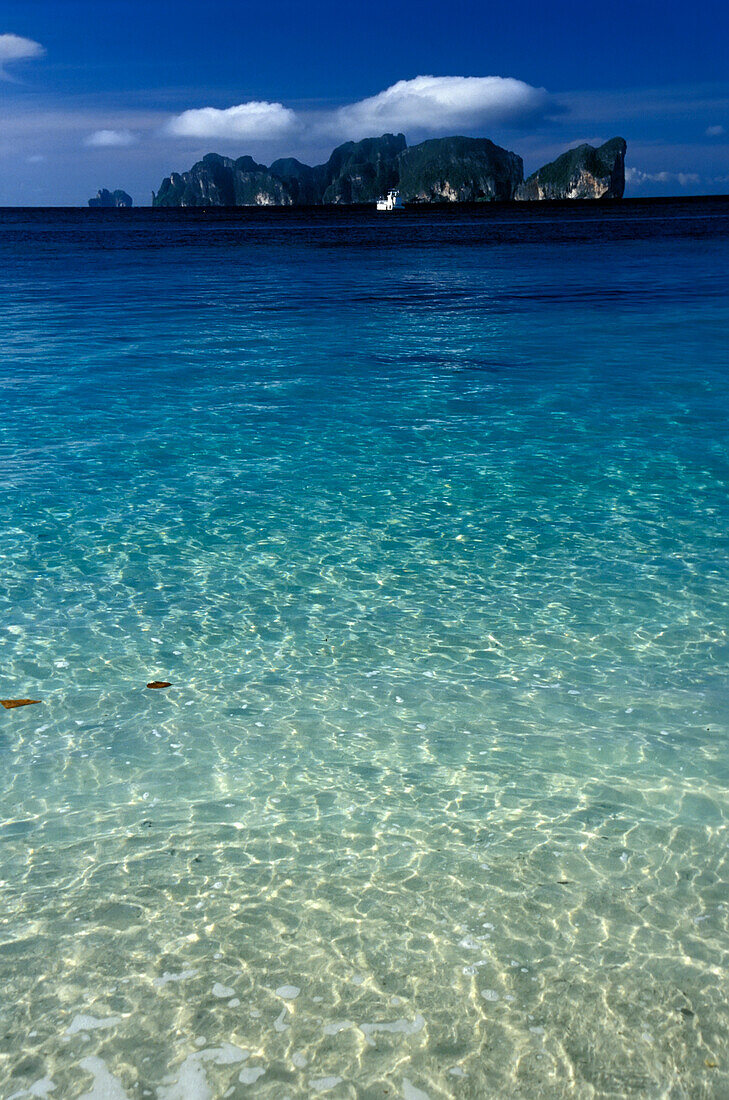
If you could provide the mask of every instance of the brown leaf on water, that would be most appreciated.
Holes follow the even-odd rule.
[[[165,688],[171,686],[171,682],[161,681],[152,681],[147,684],[147,688],[152,689],[158,689]]]
[[[25,706],[37,704],[41,702],[40,700],[28,699],[10,699],[6,700],[0,700],[0,704],[6,709],[12,709]]]

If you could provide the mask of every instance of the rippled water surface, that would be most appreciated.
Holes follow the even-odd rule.
[[[385,218],[362,212],[0,212],[0,696],[42,701],[0,713],[0,1096],[124,1100],[464,1098],[725,1097],[729,1094],[729,469],[728,456],[729,206],[707,203],[432,211]]]

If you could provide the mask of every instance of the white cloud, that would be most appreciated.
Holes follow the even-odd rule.
[[[648,183],[678,183],[682,188],[700,183],[700,174],[693,173],[662,171],[653,173],[649,173],[635,168],[630,167],[625,170],[626,183],[638,186]]]
[[[353,139],[381,134],[384,130],[404,131],[408,136],[413,133],[444,133],[490,125],[507,124],[520,125],[527,121],[535,121],[556,111],[556,105],[544,88],[536,88],[518,79],[495,76],[480,77],[446,76],[418,76],[412,79],[400,81],[374,96],[343,107],[334,113],[333,121],[341,135]]]
[[[262,140],[278,137],[295,129],[322,140],[327,137],[337,140],[378,136],[385,131],[405,131],[406,136],[450,133],[494,125],[534,123],[561,110],[547,91],[510,77],[449,77],[419,76],[409,80],[402,80],[374,96],[328,111],[297,113],[279,103],[252,101],[225,109],[205,108],[188,110],[172,118],[165,128],[168,134],[179,137],[239,140]]]
[[[13,34],[0,34],[0,78],[9,79],[4,67],[8,63],[42,57],[45,53],[44,47],[36,41]]]
[[[724,135],[725,129],[723,125],[711,125],[705,130],[705,135],[709,137],[716,137]]]
[[[687,173],[679,172],[676,177],[680,186],[685,187],[700,183],[700,176],[696,173]]]
[[[138,135],[127,129],[116,130],[112,129],[102,129],[94,132],[86,138],[84,144],[91,147],[103,148],[106,147],[127,147],[136,143]]]
[[[226,109],[206,108],[188,110],[170,120],[166,128],[168,133],[176,137],[213,138],[241,140],[274,138],[293,129],[296,122],[296,113],[280,104],[262,101],[250,101]]]

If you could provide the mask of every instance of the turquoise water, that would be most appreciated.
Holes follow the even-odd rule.
[[[0,1096],[181,1100],[220,1097],[444,1098],[723,1097],[729,1095],[729,455],[729,205],[712,202],[420,212],[385,220],[363,212],[0,212],[0,698],[35,697],[40,705],[0,711]]]

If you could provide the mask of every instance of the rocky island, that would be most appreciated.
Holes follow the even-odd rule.
[[[122,190],[116,190],[111,192],[104,188],[98,191],[97,196],[88,200],[88,206],[94,208],[131,208],[133,205],[133,201],[130,195]]]
[[[524,180],[522,158],[485,138],[451,137],[433,139],[408,147],[404,134],[387,134],[344,144],[335,149],[326,163],[312,167],[292,158],[280,158],[267,167],[246,156],[235,159],[210,153],[186,172],[174,173],[164,179],[153,199],[154,207],[186,207],[279,206],[372,203],[389,190],[397,187],[404,203],[428,203],[558,199],[621,198],[624,190],[624,163],[626,142],[617,137],[597,148],[585,144],[569,151]],[[89,205],[103,205],[91,199]]]
[[[528,177],[517,189],[514,197],[518,200],[621,198],[624,194],[626,141],[617,137],[596,148],[588,144],[583,144],[566,152]]]

